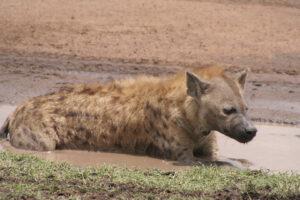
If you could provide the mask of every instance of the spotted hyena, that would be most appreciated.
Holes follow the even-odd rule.
[[[191,72],[181,72],[173,76],[161,78],[143,76],[135,79],[116,81],[103,85],[97,84],[77,85],[63,88],[57,92],[33,98],[18,107],[14,113],[8,118],[1,130],[3,136],[10,134],[10,143],[18,148],[42,151],[49,151],[57,149],[79,149],[109,151],[119,151],[129,153],[137,153],[181,161],[190,161],[197,160],[195,155],[211,158],[215,158],[217,149],[214,130],[220,132],[242,143],[249,142],[255,135],[257,130],[246,117],[247,107],[244,101],[242,93],[247,72],[243,71],[233,77],[225,72],[223,68],[215,66],[191,69]]]

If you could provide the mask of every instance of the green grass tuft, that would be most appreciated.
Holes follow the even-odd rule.
[[[263,171],[243,171],[213,167],[203,167],[205,166],[194,167],[189,170],[174,172],[165,172],[157,170],[148,170],[146,171],[107,166],[95,168],[83,168],[75,167],[65,163],[59,164],[39,159],[30,155],[18,155],[7,152],[0,152],[0,199],[18,199],[22,198],[41,199],[56,199],[60,197],[67,199],[111,198],[128,199],[158,199],[162,198],[177,199],[196,199],[209,197],[213,198],[224,195],[230,197],[250,198],[259,197],[259,199],[268,198],[288,199],[300,197],[300,175],[291,173],[270,173]]]

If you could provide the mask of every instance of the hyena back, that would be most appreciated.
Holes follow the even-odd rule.
[[[112,82],[105,85],[95,84],[78,85],[62,88],[59,92],[33,98],[17,108],[15,112],[11,115],[1,130],[2,134],[9,132],[11,145],[19,148],[42,151],[49,151],[57,149],[79,149],[109,151],[119,151],[129,153],[137,153],[183,161],[190,161],[195,159],[194,155],[215,158],[217,149],[214,131],[218,131],[241,142],[248,142],[255,136],[256,128],[245,118],[246,108],[242,95],[242,90],[246,76],[244,71],[235,78],[230,77],[221,67],[212,66],[203,68],[196,68],[191,71],[194,73],[185,73],[181,72],[173,76],[164,78],[144,77],[133,79]]]

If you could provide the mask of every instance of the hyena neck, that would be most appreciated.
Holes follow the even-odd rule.
[[[210,130],[208,125],[207,124],[205,119],[200,119],[199,116],[199,109],[201,109],[196,101],[191,98],[187,96],[182,108],[179,110],[181,110],[180,117],[177,118],[177,125],[181,127],[184,131],[185,130],[189,137],[195,141],[196,141],[201,137],[206,136],[213,130]]]
[[[175,111],[173,116],[175,120],[177,125],[187,133],[189,137],[195,140],[205,135],[209,134],[211,130],[209,130],[204,116],[203,114],[203,119],[199,119],[199,112],[201,108],[194,98],[187,95],[187,88],[185,84],[186,80],[185,78],[185,74],[180,74],[170,79],[167,79],[168,84],[167,85],[166,93],[164,95],[172,102],[171,105]]]

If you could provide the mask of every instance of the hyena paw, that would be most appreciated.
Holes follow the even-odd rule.
[[[179,162],[187,165],[196,165],[194,166],[201,165],[205,165],[206,162],[207,164],[207,160],[196,157],[187,157],[189,158],[184,158],[179,160]]]
[[[240,170],[247,169],[247,167],[240,162],[235,160],[228,159],[212,160],[207,158],[203,158],[195,157],[191,159],[186,159],[182,161],[184,163],[188,165],[199,166],[212,166],[223,167],[227,167],[237,169],[242,169]]]
[[[244,170],[244,169],[248,169],[252,164],[248,161],[244,160],[233,159],[225,158],[220,158],[222,159],[217,159],[219,160],[215,162],[218,162],[218,166],[222,166],[234,168]]]

